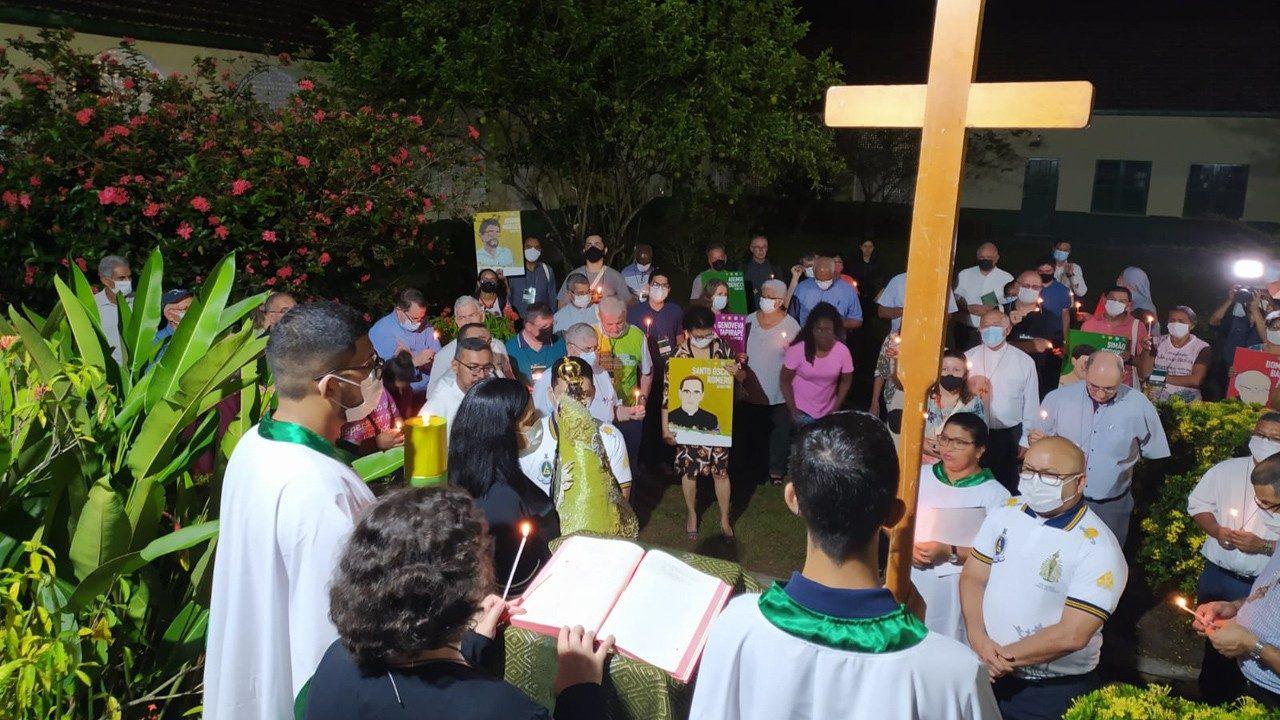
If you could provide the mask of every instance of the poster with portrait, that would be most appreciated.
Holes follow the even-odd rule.
[[[1096,350],[1107,350],[1120,355],[1128,350],[1128,339],[1124,337],[1073,329],[1069,332],[1066,350],[1063,354],[1063,361],[1060,375],[1066,376],[1072,374],[1074,370],[1072,355],[1073,350],[1080,345],[1087,345]]]
[[[1264,352],[1240,347],[1235,350],[1227,394],[1229,398],[1237,398],[1245,402],[1265,404],[1280,379],[1280,357]]]
[[[523,239],[519,211],[495,211],[475,214],[473,223],[476,257],[476,272],[486,269],[501,270],[505,277],[524,275],[523,250]]]
[[[729,447],[732,443],[734,373],[735,361],[687,358],[671,358],[668,363],[668,383],[666,403],[668,427],[678,444]]]
[[[728,300],[725,310],[731,313],[744,314],[748,312],[745,277],[743,271],[725,271],[707,270],[700,274],[701,281],[704,288],[710,280],[720,280],[726,282],[728,293]]]
[[[735,354],[745,353],[747,328],[747,315],[731,313],[720,313],[715,316],[714,329],[715,333],[732,349]]]

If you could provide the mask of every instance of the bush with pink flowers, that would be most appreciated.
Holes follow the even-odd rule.
[[[464,142],[467,130],[367,106],[347,107],[322,85],[303,79],[291,99],[278,110],[259,103],[242,82],[249,60],[238,66],[202,58],[191,75],[156,76],[122,41],[121,52],[94,57],[71,48],[69,31],[42,31],[37,39],[20,38],[0,52],[0,265],[14,271],[0,274],[0,304],[26,302],[38,307],[52,304],[51,279],[72,259],[94,277],[97,259],[108,253],[123,254],[139,263],[155,246],[176,261],[166,273],[172,281],[197,284],[221,256],[234,249],[246,272],[238,276],[241,292],[280,288],[308,297],[337,297],[365,308],[385,305],[386,291],[410,274],[420,281],[440,273],[448,259],[439,221],[469,213],[464,202],[481,180],[480,167]]]

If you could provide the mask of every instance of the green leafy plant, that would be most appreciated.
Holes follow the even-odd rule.
[[[1155,685],[1142,688],[1126,684],[1113,684],[1078,698],[1064,715],[1062,720],[1273,720],[1280,717],[1280,712],[1269,711],[1259,703],[1249,698],[1244,698],[1224,706],[1211,706],[1170,695],[1170,687]]]
[[[494,338],[502,342],[506,341],[515,335],[514,323],[507,318],[486,313],[484,317],[484,324]],[[459,329],[457,323],[451,316],[450,312],[446,310],[446,314],[430,320],[441,344],[446,344],[455,338]]]

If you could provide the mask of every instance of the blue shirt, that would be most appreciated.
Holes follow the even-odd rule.
[[[399,323],[394,311],[381,318],[370,328],[368,335],[377,355],[385,361],[393,357],[399,349],[397,341],[412,354],[424,349],[429,349],[438,352],[441,346],[430,323],[425,322],[418,331],[406,331]],[[418,377],[410,383],[415,395],[424,396],[430,379],[430,374],[420,368]]]
[[[165,353],[175,331],[177,327],[172,323],[166,323],[166,325],[157,332],[152,343],[159,346],[147,368],[153,367],[158,364]]]
[[[849,284],[838,279],[833,279],[831,287],[825,290],[819,288],[815,279],[807,278],[796,287],[793,299],[792,314],[803,327],[812,308],[821,302],[826,302],[834,306],[843,319],[862,320],[862,312],[857,290]]]
[[[1253,584],[1250,595],[1238,611],[1236,619],[1240,626],[1251,632],[1263,643],[1280,647],[1280,586],[1280,552],[1273,555]],[[1274,693],[1280,693],[1280,677],[1264,663],[1247,658],[1240,661],[1240,668],[1245,677],[1256,684]]]
[[[1072,303],[1070,290],[1060,282],[1055,280],[1043,288],[1041,292],[1041,297],[1043,301],[1042,310],[1051,314],[1055,317],[1060,318],[1062,310],[1067,309]]]
[[[552,343],[543,344],[540,350],[532,350],[521,332],[506,341],[505,345],[512,367],[518,378],[527,385],[532,386],[534,380],[532,366],[541,366],[542,370],[549,372],[552,364],[557,360],[567,355],[566,346],[562,338],[556,336]]]
[[[637,299],[639,299],[641,290],[645,288],[649,283],[653,268],[651,263],[648,270],[641,271],[635,262],[621,269],[621,274],[632,294]]]

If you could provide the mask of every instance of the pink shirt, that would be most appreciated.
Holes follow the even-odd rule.
[[[1146,324],[1132,316],[1126,316],[1114,321],[1107,319],[1105,315],[1098,314],[1083,322],[1081,326],[1082,331],[1118,336],[1129,340],[1128,349],[1131,357],[1136,356],[1135,348],[1142,348],[1149,333]],[[1123,383],[1127,385],[1133,385],[1133,367],[1127,365],[1123,377]]]
[[[849,350],[843,343],[837,342],[825,357],[815,356],[813,365],[806,361],[803,342],[787,347],[783,366],[796,372],[791,386],[797,409],[814,418],[821,418],[836,409],[836,392],[841,374],[853,373],[853,363]]]

